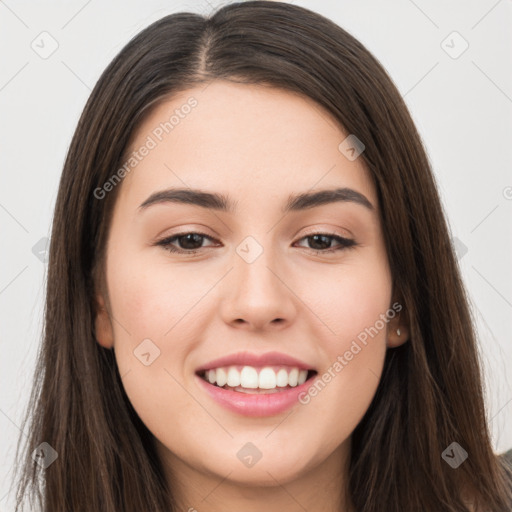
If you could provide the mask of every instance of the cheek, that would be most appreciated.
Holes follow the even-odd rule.
[[[197,273],[168,265],[164,262],[158,265],[152,264],[141,257],[117,258],[116,266],[112,270],[109,282],[113,315],[131,334],[132,339],[152,338],[164,342],[170,338],[179,330],[181,336],[186,336],[187,325],[192,324],[198,310],[197,305],[215,283],[215,276],[207,276],[201,279],[197,279]],[[124,339],[123,329],[117,328],[120,339]]]
[[[386,352],[387,321],[395,315],[391,307],[391,277],[384,258],[375,257],[372,263],[368,262],[364,265],[348,265],[333,278],[323,280],[323,293],[310,294],[311,300],[316,300],[316,312],[322,317],[323,323],[329,327],[328,334],[320,338],[323,350],[327,357],[327,365],[320,369],[316,382],[300,400],[303,405],[316,415],[320,414],[325,420],[325,424],[335,432],[334,437],[349,436],[364,415],[369,406],[379,384]]]
[[[167,271],[127,257],[117,258],[115,266],[111,267],[109,285],[114,327],[115,355],[125,391],[133,407],[146,426],[157,438],[180,439],[187,435],[176,418],[176,410],[186,417],[197,415],[197,406],[183,387],[184,377],[184,361],[198,337],[193,335],[195,312],[194,305],[210,286],[207,282],[197,283],[185,281],[183,273]],[[197,423],[207,423],[207,417]]]
[[[328,350],[334,356],[350,348],[351,341],[358,338],[363,341],[370,328],[373,334],[372,339],[384,340],[386,332],[386,322],[381,321],[390,307],[392,282],[386,259],[376,255],[372,258],[367,258],[363,261],[355,260],[349,260],[334,271],[328,269],[321,274],[317,273],[314,279],[308,279],[307,283],[300,293],[305,297],[305,302],[312,305],[310,309],[322,322],[326,326],[324,340],[329,345]],[[378,334],[372,329],[377,324]]]

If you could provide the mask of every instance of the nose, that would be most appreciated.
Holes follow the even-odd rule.
[[[255,261],[249,262],[234,253],[233,268],[223,281],[220,299],[220,309],[224,322],[234,327],[257,331],[268,329],[282,330],[292,323],[297,313],[296,306],[296,296],[289,278],[272,250],[265,248]]]

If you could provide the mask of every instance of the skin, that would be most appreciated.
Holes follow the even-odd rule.
[[[249,418],[227,410],[212,400],[198,385],[194,370],[212,359],[245,350],[255,353],[278,351],[299,358],[324,374],[365,328],[372,326],[399,298],[392,294],[392,280],[383,238],[376,191],[362,158],[350,161],[337,148],[347,135],[327,112],[310,99],[276,88],[219,81],[184,91],[157,107],[138,129],[130,149],[140,148],[154,129],[192,96],[199,102],[123,180],[114,208],[106,255],[106,294],[97,293],[96,331],[98,343],[114,350],[126,393],[143,422],[154,436],[180,510],[214,511],[353,511],[345,490],[352,433],[366,411],[377,389],[387,349],[405,342],[409,334],[404,311],[388,322],[368,343],[307,405],[297,403],[291,410],[269,417]],[[139,211],[139,206],[154,192],[172,187],[189,187],[229,195],[237,204],[236,215],[184,204],[160,203]],[[282,216],[281,209],[290,194],[346,186],[364,194],[375,207],[373,211],[353,202],[328,204]],[[195,245],[200,251],[192,256],[172,253],[154,243],[172,235],[197,231],[209,235]],[[358,245],[332,253],[315,254],[314,233],[334,234],[356,240]],[[142,340],[150,338],[161,354],[147,367],[133,353]],[[235,250],[247,236],[252,236],[264,251],[249,264]],[[247,468],[235,455],[249,441],[263,454],[255,465]],[[172,245],[185,251],[188,246],[177,240]],[[331,247],[340,247],[335,239],[327,240]]]

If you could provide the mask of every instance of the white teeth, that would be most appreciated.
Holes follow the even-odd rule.
[[[296,368],[286,369],[281,367],[277,372],[271,367],[265,367],[259,370],[259,374],[256,368],[249,366],[244,366],[240,372],[235,366],[211,369],[205,372],[204,377],[210,384],[216,384],[220,387],[227,385],[231,387],[242,387],[248,389],[265,389],[269,390],[278,388],[289,387],[293,387],[303,384],[307,378],[308,371]]]
[[[297,385],[298,377],[298,373],[299,373],[298,369],[295,368],[291,370],[288,377],[290,387],[291,386],[295,386]]]
[[[284,369],[280,369],[277,374],[276,379],[276,383],[278,387],[284,387],[288,385],[288,372]]]
[[[240,372],[238,372],[236,368],[231,367],[228,371],[227,376],[227,385],[231,387],[235,387],[240,386],[241,382],[241,379]]]
[[[263,368],[259,374],[259,388],[264,389],[274,389],[276,386],[276,382],[277,378],[274,370],[270,368]]]
[[[255,368],[248,366],[244,366],[240,374],[240,385],[245,388],[255,389],[258,388],[258,374]],[[238,372],[235,368],[234,370]]]
[[[220,368],[215,370],[216,372],[216,377],[215,381],[219,387],[221,387],[225,385],[227,381],[227,375],[224,369]]]

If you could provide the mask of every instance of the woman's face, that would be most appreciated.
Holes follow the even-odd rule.
[[[376,191],[357,150],[344,133],[325,110],[310,99],[270,87],[217,81],[181,93],[155,109],[138,130],[128,152],[137,151],[127,163],[114,210],[108,242],[106,266],[108,297],[98,297],[108,310],[98,313],[96,327],[98,342],[114,349],[125,390],[138,415],[155,437],[159,451],[171,467],[246,483],[282,484],[319,470],[329,460],[334,468],[347,456],[351,433],[366,412],[378,385],[387,347],[407,338],[403,327],[400,339],[395,335],[397,317],[393,308],[392,283],[380,222]],[[241,371],[243,391],[224,390],[207,382],[195,372],[201,368],[216,370],[205,374],[221,380],[231,365]],[[194,191],[221,195],[231,208],[224,208],[210,199],[183,201],[169,197],[174,189],[185,189],[178,198]],[[334,200],[311,204],[304,199],[293,202],[293,197],[348,188]],[[297,368],[317,372],[298,389]],[[239,354],[239,359],[210,364],[216,359]],[[253,361],[248,356],[264,356],[270,354],[281,356]],[[200,232],[203,236],[181,236],[169,241],[174,235]],[[231,371],[232,385],[241,372]],[[274,385],[286,391],[269,392]]]

